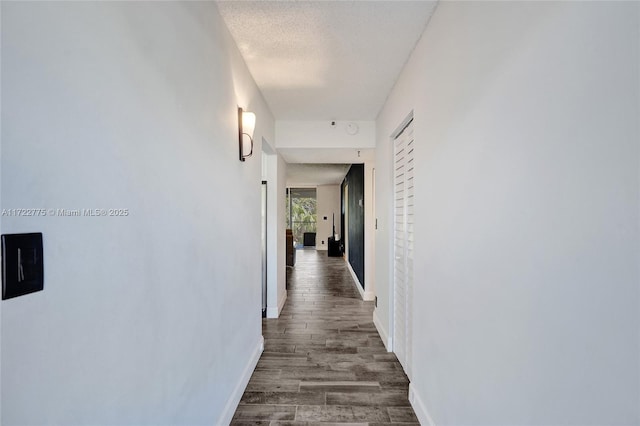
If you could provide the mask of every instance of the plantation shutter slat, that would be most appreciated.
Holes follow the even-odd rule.
[[[393,345],[394,351],[409,378],[411,378],[412,328],[412,310],[414,239],[413,233],[414,227],[414,160],[413,153],[414,143],[412,120],[394,140],[394,316]]]

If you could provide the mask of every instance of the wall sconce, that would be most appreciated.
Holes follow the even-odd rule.
[[[255,128],[256,117],[254,113],[250,112],[245,112],[242,108],[238,108],[238,117],[239,139],[239,158],[241,162],[244,162],[246,158],[251,156],[253,152],[253,135]],[[245,155],[244,152],[244,145],[245,135],[249,138],[250,142],[251,149],[249,153]]]

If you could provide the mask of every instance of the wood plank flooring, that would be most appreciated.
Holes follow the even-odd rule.
[[[263,319],[263,333],[265,340],[265,349],[247,387],[231,424],[237,426],[308,426],[333,424],[338,425],[417,425],[418,421],[408,401],[408,381],[395,355],[386,351],[372,321],[373,303],[362,301],[342,258],[328,258],[326,252],[311,250],[298,250],[295,269],[288,268],[288,299],[279,319]]]

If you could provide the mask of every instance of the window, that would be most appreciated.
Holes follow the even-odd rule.
[[[298,248],[303,248],[304,236],[305,233],[316,233],[316,221],[317,217],[316,208],[316,188],[289,188],[287,199],[287,227],[293,231],[294,245]]]

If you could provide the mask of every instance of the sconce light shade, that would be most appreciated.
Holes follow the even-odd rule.
[[[239,157],[240,161],[244,162],[246,158],[251,156],[253,152],[253,134],[255,129],[256,117],[254,113],[250,112],[245,112],[242,108],[238,108],[238,116],[239,138]],[[249,139],[251,148],[248,154],[244,154],[244,145],[245,135]]]

